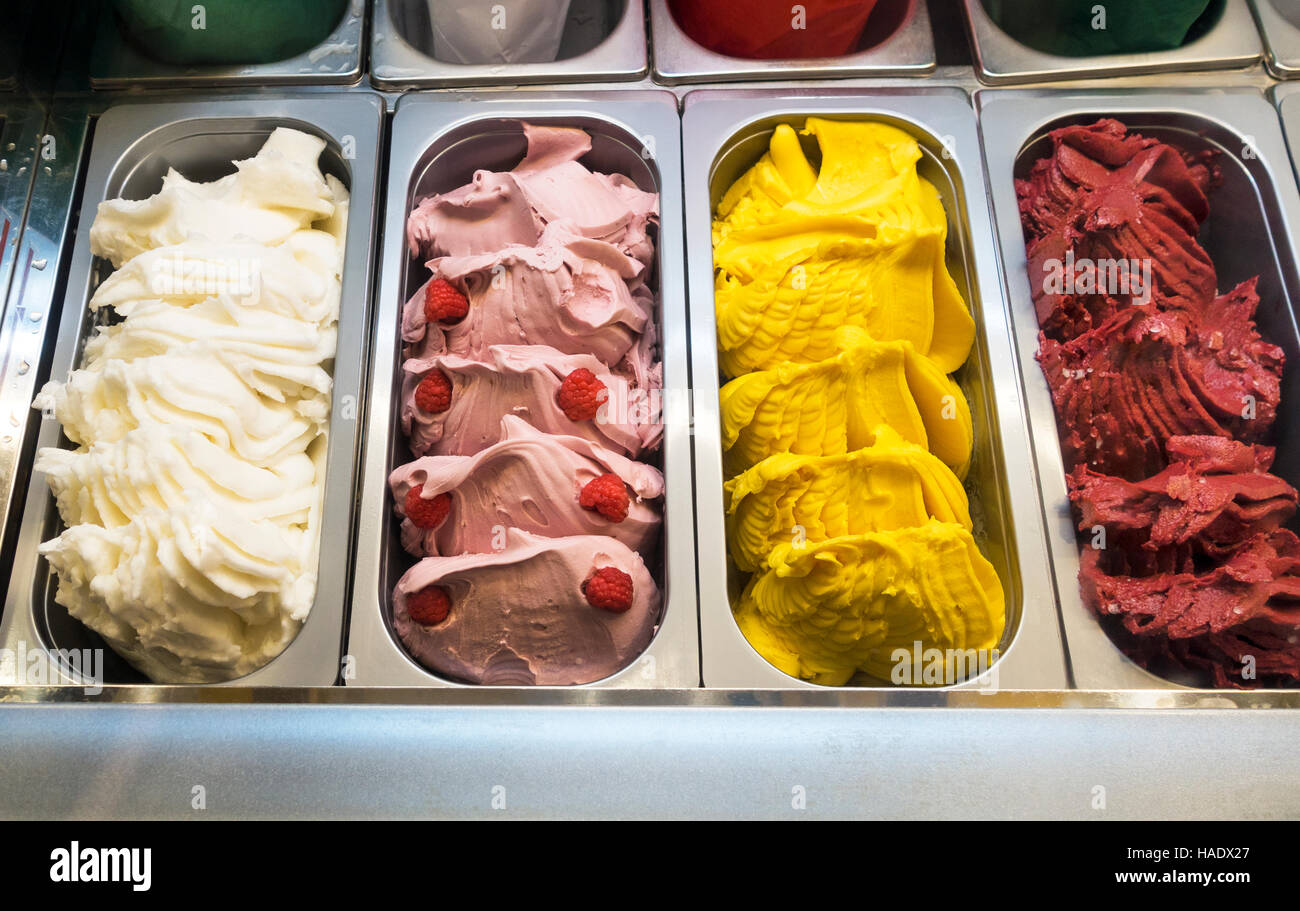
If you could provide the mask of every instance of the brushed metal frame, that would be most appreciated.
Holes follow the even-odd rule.
[[[966,271],[976,299],[970,302],[991,369],[989,399],[994,407],[1014,545],[1007,541],[1008,558],[1019,573],[1020,599],[1007,616],[1019,618],[1019,627],[989,674],[959,687],[987,687],[991,676],[1002,689],[1047,689],[1066,686],[1068,678],[1047,556],[1043,548],[1040,507],[1035,488],[1019,481],[1035,477],[1018,386],[1013,375],[1000,375],[997,365],[1011,362],[1011,340],[1006,308],[995,266],[996,258],[974,113],[965,93],[955,89],[930,88],[818,90],[771,93],[760,91],[705,90],[687,94],[683,119],[684,155],[686,162],[687,235],[695,412],[696,496],[703,676],[706,686],[769,688],[822,687],[788,676],[756,654],[733,620],[728,595],[717,377],[710,205],[712,173],[723,145],[750,123],[780,116],[879,116],[895,121],[949,157],[965,217]]]
[[[1012,176],[1022,146],[1054,120],[1072,116],[1111,116],[1121,119],[1155,111],[1211,122],[1242,137],[1250,137],[1261,168],[1269,172],[1286,225],[1284,236],[1273,236],[1289,256],[1291,274],[1283,277],[1295,288],[1296,244],[1292,226],[1300,225],[1300,197],[1290,170],[1276,112],[1257,89],[1179,90],[1131,89],[1078,91],[1043,89],[977,92],[976,99],[1007,296],[1010,303],[1020,373],[1023,384],[1061,616],[1076,686],[1095,690],[1188,689],[1140,668],[1115,646],[1084,603],[1078,587],[1079,545],[1066,491],[1065,473],[1050,390],[1035,359],[1039,329],[1029,289],[1027,257]]]
[[[411,45],[397,29],[390,6],[393,0],[375,0],[371,38],[370,81],[376,87],[388,90],[427,88],[603,81],[612,82],[638,80],[649,70],[643,0],[627,0],[623,16],[605,40],[587,52],[568,59],[545,63],[517,64],[459,64],[443,62]]]
[[[980,0],[964,0],[976,74],[983,83],[995,85],[1195,70],[1245,68],[1259,61],[1262,51],[1260,38],[1245,0],[1226,0],[1221,19],[1204,36],[1177,49],[1145,53],[1079,57],[1058,56],[1034,50],[1009,37],[988,15]]]
[[[363,38],[365,31],[366,0],[350,0],[336,27],[315,47],[288,59],[259,64],[199,64],[190,66],[171,64],[153,59],[132,47],[120,34],[120,26],[101,27],[91,50],[89,81],[93,89],[162,88],[281,86],[324,84],[345,85],[359,82],[363,68]],[[112,18],[112,12],[105,3],[100,15]]]
[[[351,162],[350,202],[326,472],[317,591],[311,613],[294,640],[267,666],[223,686],[329,685],[337,680],[346,613],[350,540],[346,528],[351,515],[361,433],[360,421],[372,269],[372,233],[375,223],[375,187],[380,161],[383,102],[374,95],[358,93],[345,97],[294,95],[202,99],[202,116],[196,118],[193,101],[133,104],[114,106],[99,117],[88,154],[87,174],[67,285],[63,295],[59,333],[50,377],[63,378],[79,364],[82,341],[89,330],[88,302],[94,283],[94,260],[88,243],[94,205],[105,197],[125,158],[161,134],[174,138],[170,132],[186,122],[213,132],[243,132],[288,122],[308,126],[338,146],[343,136],[353,136],[357,155]],[[53,502],[43,475],[34,474],[28,492],[0,630],[0,643],[6,649],[52,647],[42,637],[34,614],[35,600],[50,569],[37,552]],[[42,421],[37,442],[41,446],[58,446],[62,430],[56,421]],[[79,685],[63,668],[55,666],[63,681]]]
[[[387,597],[381,525],[393,523],[388,497],[389,435],[399,394],[397,344],[408,254],[405,231],[411,182],[424,154],[440,137],[476,122],[502,118],[551,122],[582,118],[604,121],[634,137],[653,138],[654,159],[659,171],[661,202],[658,259],[664,376],[665,572],[666,587],[663,618],[657,634],[642,656],[617,674],[577,689],[699,686],[699,674],[690,471],[689,406],[682,391],[689,389],[681,199],[672,189],[681,185],[680,126],[674,97],[665,91],[574,93],[407,95],[400,99],[393,122],[380,274],[373,342],[363,485],[357,512],[356,572],[347,652],[356,676],[345,676],[346,685],[433,686],[479,689],[444,679],[416,663],[397,640],[383,612]]]
[[[665,84],[674,84],[739,80],[810,79],[867,76],[923,76],[935,71],[937,60],[926,0],[881,0],[885,2],[906,2],[910,7],[894,34],[874,47],[839,57],[814,59],[749,60],[716,53],[695,42],[677,24],[665,0],[648,0],[653,43],[653,73],[656,80]]]
[[[63,111],[49,115],[33,106],[23,117],[21,129],[12,131],[7,120],[0,155],[8,159],[8,169],[0,173],[0,208],[5,209],[4,216],[18,218],[0,253],[0,294],[9,291],[0,315],[0,543],[0,553],[7,553],[26,491],[18,485],[23,478],[28,439],[39,424],[31,409],[32,396],[47,342],[58,319],[51,318],[54,292],[64,253],[63,240],[73,208],[73,195],[81,169],[86,116],[80,105],[71,102]],[[42,133],[51,137],[53,159],[41,158]]]
[[[1254,13],[1263,45],[1265,64],[1270,74],[1280,79],[1291,79],[1300,76],[1300,27],[1288,20],[1276,9],[1271,0],[1249,0]]]

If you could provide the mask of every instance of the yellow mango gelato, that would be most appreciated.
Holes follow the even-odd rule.
[[[909,134],[885,124],[808,119],[803,133],[819,140],[822,166],[814,172],[792,127],[782,124],[775,129],[768,153],[723,196],[714,225],[715,304],[721,370],[730,377],[788,362],[812,363],[835,354],[835,331],[843,325],[863,328],[879,341],[905,340],[947,373],[964,363],[974,339],[974,322],[945,264],[946,217],[936,189],[916,173],[921,148]]]
[[[917,641],[927,649],[991,651],[999,644],[1005,620],[1003,590],[995,570],[978,550],[968,530],[951,523],[931,522],[918,527],[838,537],[801,547],[779,544],[768,557],[768,569],[752,578],[735,607],[735,619],[749,642],[762,656],[786,674],[824,684],[841,686],[860,671],[889,680],[895,648],[911,651]]]
[[[966,492],[951,471],[926,450],[906,441],[888,427],[879,427],[874,445],[834,456],[805,456],[783,453],[770,456],[726,483],[729,549],[738,568],[752,572],[762,569],[769,553],[783,543],[817,542],[836,537],[918,526],[932,519],[961,526],[969,531],[972,526]]]
[[[808,118],[801,134],[820,144],[820,164],[815,166],[793,126],[777,125],[767,153],[723,195],[713,227],[718,355],[725,382],[719,392],[728,546],[733,568],[733,616],[750,645],[780,671],[821,684],[844,685],[860,674],[891,680],[898,648],[910,656],[935,649],[978,653],[981,668],[994,658],[1005,626],[1005,596],[998,574],[976,545],[965,479],[972,457],[974,429],[968,402],[951,374],[965,362],[974,343],[975,323],[945,263],[947,220],[937,189],[916,172],[922,150],[908,133],[886,124]]]
[[[723,386],[720,397],[724,465],[728,476],[742,472],[775,453],[830,456],[873,445],[877,427],[887,425],[907,441],[929,449],[963,479],[968,468],[973,442],[972,421],[968,404],[958,385],[931,361],[919,355],[908,341],[876,342],[860,330],[844,327],[835,334],[839,353],[814,364],[783,363],[775,368],[742,375]]]

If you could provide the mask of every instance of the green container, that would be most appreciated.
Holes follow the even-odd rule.
[[[1150,52],[1174,49],[1197,37],[1218,16],[1205,14],[1213,2],[1221,13],[1222,0],[1051,0],[984,0],[985,9],[1001,29],[1018,41],[1040,52],[1073,57]],[[1198,22],[1204,15],[1207,22]]]
[[[348,5],[348,0],[113,0],[123,33],[148,56],[171,64],[252,64],[273,62],[296,56],[321,43],[336,27]]]

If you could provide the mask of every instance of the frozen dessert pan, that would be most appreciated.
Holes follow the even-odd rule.
[[[284,60],[257,64],[207,64],[185,65],[167,63],[148,56],[133,45],[107,2],[102,5],[89,65],[91,86],[96,89],[167,88],[206,86],[252,86],[326,84],[336,85],[356,83],[361,79],[366,0],[350,0],[336,26],[322,42],[307,51]]]
[[[387,89],[551,83],[632,81],[641,77],[648,71],[643,0],[572,0],[560,50],[555,62],[510,64],[459,64],[437,60],[433,55],[429,0],[376,0],[371,38],[371,81],[375,86]],[[491,15],[491,5],[484,2],[485,15]]]
[[[1179,93],[1138,91],[1073,93],[1045,90],[977,93],[980,121],[1020,369],[1024,389],[1067,648],[1075,684],[1082,689],[1139,689],[1177,686],[1134,664],[1114,645],[1083,602],[1078,585],[1079,555],[1050,390],[1035,359],[1039,329],[1032,300],[1026,253],[1013,178],[1023,176],[1034,162],[1049,151],[1048,130],[1113,115],[1132,130],[1191,150],[1216,149],[1224,181],[1210,196],[1211,213],[1198,238],[1217,268],[1221,290],[1258,274],[1261,304],[1256,318],[1262,336],[1285,350],[1287,363],[1282,385],[1282,403],[1300,400],[1300,339],[1294,309],[1300,293],[1293,225],[1300,225],[1300,203],[1275,112],[1259,91],[1245,89]],[[1293,485],[1300,484],[1300,422],[1284,406],[1275,425],[1276,460],[1272,470]]]
[[[1217,22],[1202,36],[1175,49],[1143,53],[1072,57],[1050,54],[1035,50],[1012,38],[997,25],[984,9],[983,0],[964,0],[978,79],[989,84],[1008,84],[1198,70],[1245,68],[1257,62],[1261,55],[1260,38],[1245,0],[1215,0],[1222,10]]]
[[[366,432],[367,438],[357,530],[356,568],[344,682],[351,685],[462,686],[428,671],[411,659],[391,628],[391,594],[397,579],[414,561],[400,546],[387,483],[391,470],[412,459],[400,425],[400,323],[402,306],[424,280],[413,265],[406,243],[405,220],[419,198],[465,185],[477,169],[510,170],[522,159],[526,143],[517,121],[582,128],[592,136],[593,149],[581,162],[594,170],[628,175],[644,190],[659,191],[661,211],[652,284],[658,300],[664,377],[662,470],[666,481],[665,514],[659,571],[650,566],[664,596],[663,614],[656,635],[640,658],[623,670],[588,687],[679,688],[700,685],[691,485],[684,256],[682,244],[680,128],[675,97],[659,90],[589,94],[544,93],[539,95],[483,94],[439,97],[408,95],[400,99],[393,122]]]
[[[165,171],[174,167],[193,180],[213,180],[233,171],[232,161],[252,157],[275,127],[287,126],[320,136],[328,144],[320,159],[322,170],[339,178],[351,191],[325,482],[317,589],[313,608],[298,635],[280,655],[262,669],[232,682],[238,685],[330,685],[338,678],[347,596],[349,536],[357,457],[371,266],[371,234],[383,104],[376,96],[356,94],[335,98],[284,96],[129,105],[110,108],[94,125],[81,204],[50,376],[62,380],[79,364],[82,349],[96,322],[87,301],[109,267],[90,253],[89,233],[96,205],[104,199],[122,197],[141,199],[158,191]],[[43,474],[34,474],[27,495],[0,634],[3,647],[14,649],[104,649],[104,683],[148,683],[53,599],[58,581],[36,546],[58,534],[62,526]],[[37,445],[67,446],[56,420],[42,420]]]
[[[969,360],[956,375],[970,403],[975,430],[974,454],[967,485],[979,547],[994,566],[1007,593],[1007,624],[989,677],[962,686],[1037,689],[1064,688],[1067,677],[1043,534],[1023,406],[1011,359],[1011,338],[999,283],[974,116],[965,93],[956,89],[896,89],[815,93],[701,90],[687,94],[683,125],[689,268],[701,626],[702,669],[705,686],[747,688],[823,687],[793,678],[774,668],[750,646],[733,620],[728,594],[728,564],[725,530],[711,236],[711,216],[724,191],[766,151],[774,127],[782,121],[800,127],[807,116],[880,120],[913,134],[922,148],[919,173],[937,187],[948,216],[947,266],[972,309],[978,338]],[[863,678],[854,685],[887,686],[884,682]]]
[[[1288,79],[1300,76],[1300,2],[1296,0],[1250,0],[1263,42],[1265,64],[1270,73],[1281,79]]]
[[[925,0],[880,0],[870,16],[863,42],[865,49],[839,57],[806,59],[745,59],[720,54],[703,47],[687,35],[674,19],[666,0],[648,0],[653,40],[654,77],[665,84],[743,80],[926,75],[936,68],[936,52]]]

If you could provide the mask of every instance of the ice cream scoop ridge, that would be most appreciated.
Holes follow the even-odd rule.
[[[405,549],[417,556],[451,556],[463,553],[488,553],[499,547],[504,529],[515,528],[540,536],[609,535],[642,554],[655,550],[662,525],[661,504],[665,486],[662,474],[651,466],[624,457],[600,445],[578,437],[542,433],[511,414],[502,418],[501,441],[472,455],[423,457],[398,468],[389,476],[394,502],[402,518],[401,535]],[[616,522],[579,505],[581,490],[598,477],[613,473],[626,485],[629,493],[628,513]],[[426,500],[449,492],[453,502],[447,519],[434,528],[419,528],[405,513],[404,503],[412,487],[420,488]]]
[[[895,649],[911,650],[919,640],[927,649],[973,649],[986,655],[996,649],[1003,631],[1005,603],[1001,582],[966,530],[951,523],[932,522],[915,527],[838,537],[803,545],[781,544],[770,553],[766,569],[753,577],[735,606],[735,618],[744,636],[760,655],[789,675],[828,685],[843,685],[860,670],[887,681],[896,662]]]
[[[32,403],[54,414],[77,449],[41,449],[34,467],[45,474],[66,529],[39,548],[59,577],[56,599],[145,675],[160,683],[215,682],[245,676],[275,658],[295,638],[315,599],[323,487],[348,201],[345,186],[316,166],[324,140],[294,130],[276,129],[254,158],[235,163],[235,173],[210,183],[195,183],[170,170],[159,193],[145,200],[101,202],[90,232],[91,251],[120,267],[100,284],[90,302],[91,311],[114,311],[121,320],[101,325],[85,345],[81,365],[62,382],[48,383]]]
[[[402,547],[421,560],[403,575],[393,592],[391,624],[414,660],[446,679],[488,685],[577,685],[595,682],[622,670],[649,645],[663,608],[653,570],[662,556],[664,477],[656,467],[637,461],[663,444],[663,377],[653,276],[657,193],[641,190],[625,175],[595,173],[582,163],[594,141],[583,129],[520,124],[527,151],[510,172],[477,171],[467,185],[421,199],[407,218],[407,245],[423,280],[402,307],[401,427],[415,460],[393,469],[389,481]]]
[[[783,364],[776,368],[742,375],[723,386],[720,395],[724,463],[728,474],[740,473],[773,453],[787,452],[804,455],[836,455],[871,445],[878,427],[888,425],[907,441],[927,447],[963,478],[969,463],[974,433],[968,405],[960,387],[906,342],[874,342],[860,330],[845,327],[837,332],[838,354],[815,364]]]
[[[424,558],[399,579],[393,597],[393,627],[414,658],[444,676],[473,683],[497,685],[573,685],[594,682],[620,670],[642,653],[652,638],[661,607],[661,593],[639,555],[614,538],[598,534],[545,538],[508,528],[504,547],[496,553]],[[631,597],[628,608],[618,613],[591,605],[584,590],[597,570],[612,567],[631,579]],[[412,596],[432,586],[443,590],[450,606],[446,619],[432,626],[413,621],[408,606]]]
[[[887,426],[879,427],[874,445],[834,456],[802,456],[785,453],[772,455],[726,483],[729,549],[739,569],[750,572],[760,571],[768,555],[783,543],[821,541],[835,537],[924,525],[931,519],[971,529],[968,498],[959,481],[945,465],[923,449],[905,441]]]
[[[835,330],[846,325],[862,328],[878,341],[906,340],[946,373],[964,363],[974,338],[974,322],[944,262],[947,219],[935,188],[915,173],[921,153],[916,141],[901,130],[879,123],[854,123],[808,118],[804,133],[818,138],[823,156],[820,170],[813,172],[793,128],[783,123],[774,131],[769,152],[728,191],[719,205],[714,228],[715,303],[721,371],[732,377],[785,362],[812,363],[833,355]]]
[[[534,247],[512,246],[494,253],[435,258],[427,264],[433,276],[463,289],[468,301],[468,314],[454,325],[454,331],[431,331],[426,316],[427,285],[421,287],[403,309],[403,339],[422,352],[445,351],[470,358],[481,358],[489,345],[547,345],[565,353],[590,353],[608,365],[616,365],[630,354],[648,323],[654,300],[640,279],[645,266],[610,244],[571,233],[564,224],[548,225]],[[430,335],[429,344],[418,345]]]
[[[547,433],[578,436],[633,457],[645,450],[656,448],[662,438],[661,398],[657,390],[636,389],[625,378],[609,372],[607,367],[591,355],[566,355],[545,346],[491,346],[482,362],[448,354],[404,363],[402,422],[415,455],[467,455],[500,441],[501,417],[511,413]],[[608,391],[608,397],[594,418],[575,420],[566,415],[556,400],[563,378],[580,369],[590,370]],[[417,387],[433,371],[439,371],[451,381],[451,405],[444,413],[429,413],[420,408],[416,398]]]
[[[1214,265],[1197,240],[1218,170],[1211,155],[1193,156],[1108,119],[1051,132],[1051,151],[1016,184],[1042,338],[1038,358],[1051,391],[1080,534],[1093,541],[1081,549],[1080,593],[1119,646],[1136,661],[1159,673],[1217,686],[1294,685],[1300,676],[1297,564],[1300,540],[1281,527],[1296,512],[1296,489],[1269,471],[1275,452],[1264,443],[1280,410],[1284,352],[1261,337],[1254,320],[1260,302],[1254,277],[1219,295]],[[1138,291],[1115,286],[1110,263],[1118,259],[1147,264],[1150,282]],[[1070,288],[1038,280],[1063,260],[1086,264],[1067,276]]]

